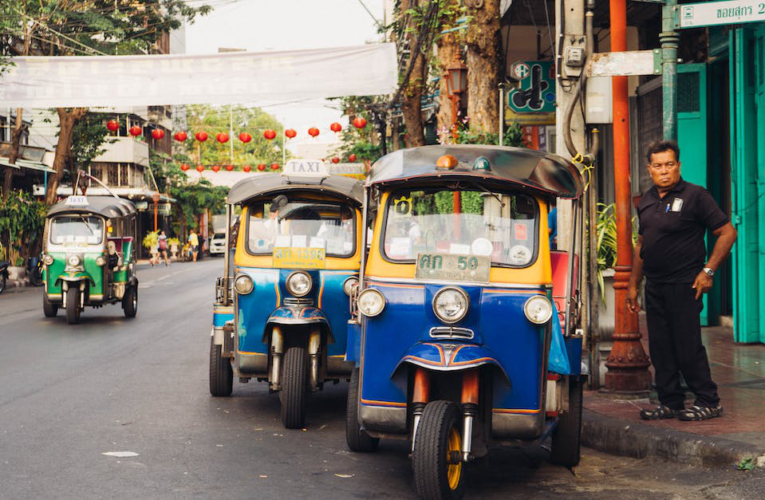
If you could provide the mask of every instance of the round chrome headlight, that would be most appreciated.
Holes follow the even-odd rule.
[[[106,264],[106,260],[103,255],[98,255],[100,256],[97,256],[95,261],[98,266],[103,266]]]
[[[241,295],[245,295],[251,293],[254,288],[254,283],[250,276],[246,274],[239,274],[235,279],[234,283],[234,287],[237,293]]]
[[[536,324],[543,324],[550,320],[552,313],[552,306],[549,300],[545,296],[537,295],[528,299],[524,305],[524,311],[528,320]]]
[[[81,262],[81,258],[77,255],[70,255],[67,259],[68,264],[73,267],[76,267],[80,265],[82,261]]]
[[[353,276],[346,279],[343,284],[343,290],[346,295],[350,296],[352,292],[353,288],[353,287],[357,285],[359,281],[357,277]]]
[[[358,308],[361,313],[368,317],[373,317],[379,315],[383,310],[385,306],[385,299],[382,293],[378,290],[369,288],[362,291],[359,295],[357,305],[358,303]]]
[[[433,309],[436,316],[442,321],[449,324],[458,322],[466,316],[469,306],[469,298],[466,292],[460,288],[456,287],[446,287],[439,290],[435,295],[433,301]]]
[[[297,297],[302,297],[306,295],[311,291],[312,285],[311,277],[306,273],[302,271],[295,271],[289,275],[286,281],[286,287],[289,293]]]
[[[52,265],[54,261],[54,260],[53,256],[49,254],[45,254],[43,258],[43,261],[45,265]]]

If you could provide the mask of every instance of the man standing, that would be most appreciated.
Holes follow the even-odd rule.
[[[675,418],[698,421],[722,416],[716,385],[712,379],[706,351],[701,341],[700,314],[703,307],[702,295],[711,289],[715,272],[727,256],[737,236],[737,232],[706,189],[682,180],[679,148],[675,142],[663,141],[652,144],[648,151],[648,171],[654,184],[644,195],[638,207],[638,214],[640,226],[628,291],[627,306],[633,312],[639,311],[638,288],[645,274],[645,300],[650,352],[655,372],[655,382],[660,403],[656,409],[640,411],[641,418],[648,420]],[[680,381],[681,373],[696,397],[693,407],[686,408]],[[708,228],[717,239],[712,254],[706,262],[705,237]]]

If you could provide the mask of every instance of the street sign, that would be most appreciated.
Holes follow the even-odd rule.
[[[589,77],[631,76],[648,75],[658,75],[662,73],[662,67],[661,52],[659,48],[652,50],[630,51],[598,53],[592,54],[585,71]]]
[[[686,4],[680,6],[679,23],[677,27],[682,28],[704,27],[708,26],[736,24],[765,21],[765,0],[728,0],[713,2]]]
[[[505,111],[505,123],[525,125],[538,125],[551,124],[555,122],[555,67],[551,61],[520,61],[511,65],[510,74],[518,82],[518,87],[510,90],[507,94],[507,99]]]

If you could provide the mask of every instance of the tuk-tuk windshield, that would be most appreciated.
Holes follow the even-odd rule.
[[[248,208],[249,218],[247,243],[249,252],[253,254],[271,254],[274,248],[320,248],[325,250],[327,256],[350,257],[355,253],[355,236],[356,232],[354,210],[350,206],[335,202],[292,199],[287,199],[283,194],[270,201],[255,203]]]
[[[103,243],[103,221],[100,217],[79,215],[58,216],[52,220],[50,228],[50,241],[52,244],[83,243],[92,245]]]
[[[389,197],[384,230],[382,237],[384,255],[391,261],[414,261],[419,253],[440,253],[464,255],[490,256],[493,265],[523,267],[530,265],[536,256],[537,236],[538,205],[535,199],[527,195],[476,190],[416,189],[395,192]]]

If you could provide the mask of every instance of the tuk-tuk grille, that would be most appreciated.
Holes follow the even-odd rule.
[[[284,305],[289,306],[313,306],[314,300],[310,298],[301,298],[289,297],[284,299]]]
[[[456,327],[432,327],[429,333],[432,338],[446,338],[451,339],[455,338],[462,339],[474,339],[474,333],[471,329]]]

